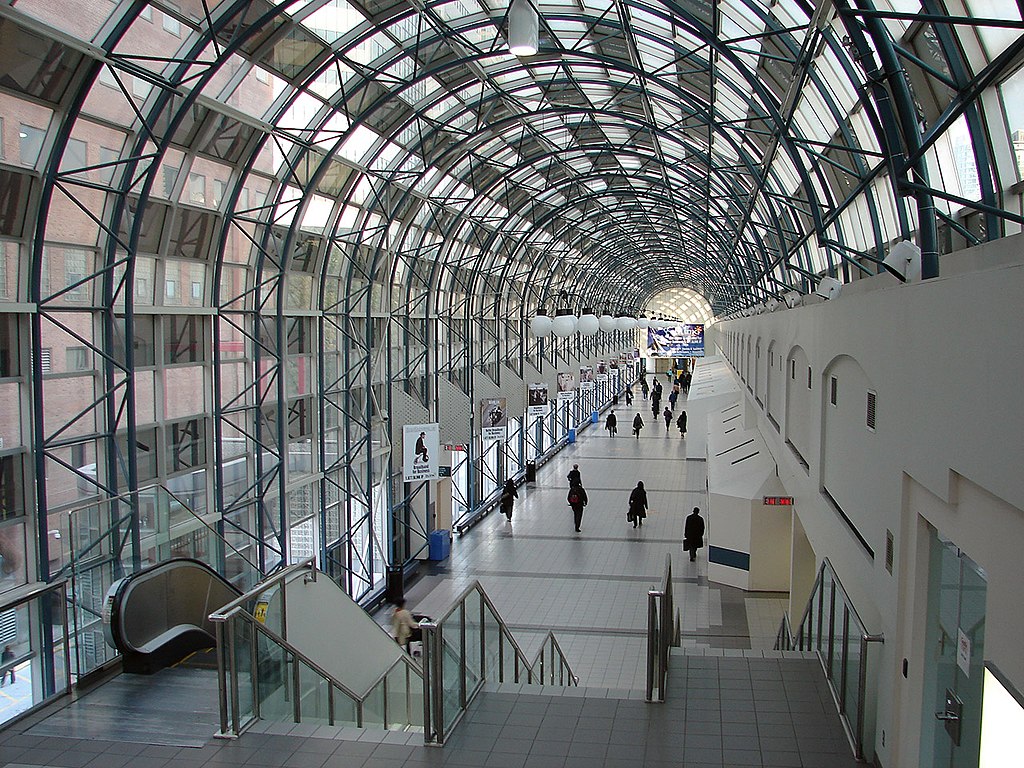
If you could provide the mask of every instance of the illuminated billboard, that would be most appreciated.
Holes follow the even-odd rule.
[[[647,355],[653,357],[704,357],[704,324],[682,324],[667,328],[649,328],[647,340]]]

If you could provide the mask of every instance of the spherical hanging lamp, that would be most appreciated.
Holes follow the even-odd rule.
[[[571,309],[565,308],[561,308],[557,310],[556,315],[552,323],[552,330],[555,336],[562,338],[568,337],[576,331],[577,319],[573,314]]]
[[[551,334],[553,327],[553,321],[547,314],[545,310],[541,307],[538,311],[536,316],[531,320],[530,327],[533,334],[538,337],[546,337]]]
[[[637,321],[638,327],[642,330],[646,330],[652,326],[650,326],[651,320],[644,315],[641,315]]]
[[[622,331],[628,331],[636,328],[636,319],[626,315],[619,315],[616,319],[616,329]]]
[[[601,331],[608,332],[616,331],[616,318],[611,315],[610,311],[606,308],[603,314],[599,318],[599,326]]]
[[[584,308],[583,312],[577,322],[577,329],[583,336],[592,336],[598,333],[600,329],[600,323],[599,319],[592,308]]]

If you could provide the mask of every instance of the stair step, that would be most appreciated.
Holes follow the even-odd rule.
[[[767,649],[731,649],[700,647],[689,647],[669,648],[670,656],[696,656],[726,658],[781,659],[817,659],[816,651],[800,651],[796,650],[786,651]]]
[[[541,696],[583,698],[633,700],[645,700],[645,693],[644,689],[621,689],[579,686],[569,687],[520,683],[486,683],[483,688],[483,692],[507,694],[525,694]]]

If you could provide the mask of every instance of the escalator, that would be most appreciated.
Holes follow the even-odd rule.
[[[206,564],[190,558],[178,558],[163,562],[116,581],[110,588],[104,601],[103,620],[105,639],[123,656],[123,668],[127,673],[151,674],[181,661],[191,654],[215,647],[215,629],[208,615],[240,596],[241,592]]]

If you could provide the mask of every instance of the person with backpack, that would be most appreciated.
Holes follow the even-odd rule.
[[[633,432],[637,439],[639,439],[640,432],[645,425],[640,413],[637,413],[633,421]]]
[[[581,483],[570,487],[567,497],[567,501],[573,512],[575,531],[581,533],[581,524],[584,508],[588,502],[587,494]]]
[[[672,418],[672,410],[667,406],[662,413],[665,422],[666,430],[666,438],[668,435],[668,430],[670,426]]]
[[[514,504],[514,501],[518,496],[515,483],[513,479],[509,478],[506,482],[500,498],[500,507],[501,511],[507,518],[508,522],[511,522]]]

